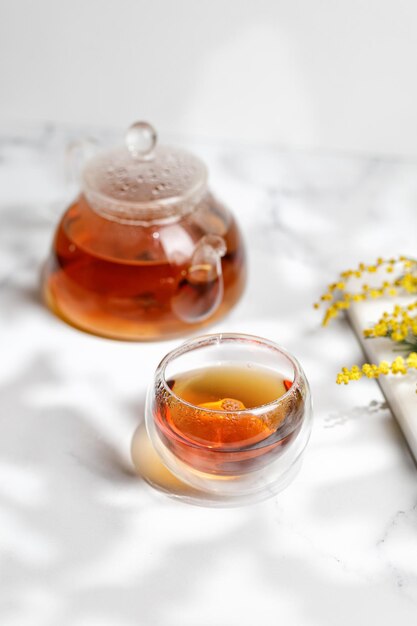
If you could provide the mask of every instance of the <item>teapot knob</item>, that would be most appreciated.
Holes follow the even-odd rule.
[[[147,160],[153,158],[153,152],[157,142],[157,134],[154,128],[149,123],[142,121],[138,121],[130,126],[126,133],[125,139],[127,148],[134,159]]]

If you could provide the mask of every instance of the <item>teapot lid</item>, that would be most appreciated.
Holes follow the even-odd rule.
[[[89,203],[95,211],[112,220],[136,224],[170,220],[190,211],[201,198],[205,192],[207,180],[207,169],[204,163],[192,154],[184,150],[167,146],[157,145],[157,136],[153,127],[145,122],[136,122],[128,130],[125,137],[125,146],[113,149],[99,154],[88,161],[82,176],[83,190]]]

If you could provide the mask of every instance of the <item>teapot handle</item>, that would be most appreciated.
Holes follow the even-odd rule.
[[[67,146],[65,154],[65,177],[68,194],[74,195],[79,192],[82,171],[83,171],[85,164],[96,152],[98,147],[98,142],[94,139],[90,137],[84,139],[72,141]]]
[[[182,320],[188,323],[194,323],[202,321],[211,316],[219,306],[223,299],[224,289],[221,259],[226,253],[227,249],[226,243],[222,237],[215,235],[206,235],[201,238],[195,249],[189,266],[179,283],[177,291],[172,300],[172,307],[175,314]]]

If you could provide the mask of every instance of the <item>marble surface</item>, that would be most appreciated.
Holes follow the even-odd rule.
[[[39,298],[39,272],[48,249],[55,224],[71,192],[63,176],[65,146],[86,130],[47,126],[2,129],[0,137],[0,624],[7,626],[239,626],[265,625],[330,626],[416,624],[417,615],[417,472],[402,435],[373,380],[342,389],[333,383],[337,369],[361,360],[361,351],[347,323],[341,319],[324,331],[311,304],[338,270],[380,254],[415,253],[416,234],[417,161],[306,153],[255,146],[185,142],[208,162],[213,189],[231,206],[240,221],[249,250],[250,270],[247,290],[236,310],[212,330],[261,334],[286,346],[301,360],[311,384],[315,410],[314,429],[300,474],[286,491],[266,502],[243,508],[227,509],[198,508],[176,502],[153,490],[133,472],[130,454],[131,437],[142,419],[145,389],[159,360],[177,341],[133,345],[91,337],[69,327],[46,311]],[[102,133],[101,140],[110,141],[111,133]]]

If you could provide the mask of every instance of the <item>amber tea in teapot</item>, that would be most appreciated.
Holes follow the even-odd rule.
[[[126,137],[126,147],[100,154],[89,161],[83,172],[81,194],[64,214],[58,226],[44,274],[44,295],[49,307],[61,318],[84,331],[116,339],[147,340],[181,335],[213,322],[225,314],[239,299],[245,283],[245,258],[242,240],[233,216],[207,189],[207,169],[201,161],[186,151],[156,145],[156,133],[148,124],[141,122],[130,127]]]

